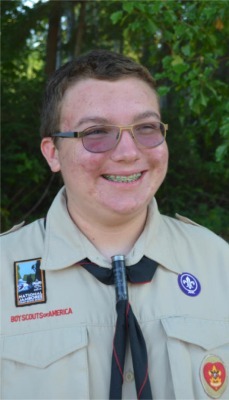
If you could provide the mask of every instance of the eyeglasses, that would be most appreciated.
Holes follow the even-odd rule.
[[[102,153],[110,150],[116,147],[120,140],[122,131],[126,130],[130,131],[133,138],[136,143],[138,143],[147,148],[153,148],[158,146],[163,143],[166,137],[166,132],[168,129],[168,125],[161,122],[148,122],[140,124],[124,126],[108,125],[98,125],[90,127],[86,129],[81,132],[72,132],[54,133],[50,135],[51,137],[62,138],[82,138],[82,142],[85,149],[90,152],[95,153]]]

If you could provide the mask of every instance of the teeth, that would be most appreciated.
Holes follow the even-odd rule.
[[[105,179],[110,180],[108,181],[119,182],[132,182],[138,180],[141,176],[143,174],[139,173],[138,173],[127,176],[111,175],[103,175]]]

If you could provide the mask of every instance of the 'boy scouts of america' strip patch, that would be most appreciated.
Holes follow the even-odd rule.
[[[37,258],[35,259],[19,261],[14,262],[15,289],[15,298],[16,306],[19,307],[37,304],[44,303],[46,302],[45,272],[46,271],[40,270],[41,258]]]

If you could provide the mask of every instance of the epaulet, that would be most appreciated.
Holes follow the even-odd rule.
[[[190,224],[196,226],[202,226],[200,225],[188,218],[183,216],[176,213],[175,216],[177,219],[185,223]]]
[[[10,233],[14,232],[20,229],[24,226],[25,222],[24,220],[23,222],[22,222],[19,224],[15,225],[10,229],[7,231],[0,234],[0,236],[6,235]]]

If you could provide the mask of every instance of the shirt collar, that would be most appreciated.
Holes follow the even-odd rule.
[[[75,224],[71,218],[67,208],[66,194],[65,187],[63,187],[56,196],[48,212],[46,220],[46,227],[44,247],[44,255],[43,253],[41,268],[47,270],[57,270],[69,267],[75,264],[85,258],[90,258],[90,260],[102,266],[106,267],[110,266],[108,262],[98,251],[93,245],[79,229]]]
[[[140,260],[143,255],[157,262],[163,267],[172,271],[178,274],[182,272],[180,265],[177,261],[176,253],[174,247],[171,246],[171,235],[173,235],[172,223],[173,219],[168,217],[164,216],[159,212],[157,202],[154,197],[149,205],[147,218],[144,230],[139,238],[136,242],[133,248],[127,257],[127,265],[135,264]]]
[[[66,194],[64,186],[59,192],[53,202],[47,214],[44,251],[41,268],[47,270],[57,270],[69,267],[77,263],[85,258],[89,258],[93,262],[101,266],[111,268],[111,263],[104,257],[101,254],[79,229],[72,220],[67,209],[66,202]],[[163,217],[159,212],[155,197],[149,205],[147,218],[144,230],[129,253],[126,257],[126,264],[131,265],[136,264],[144,255],[154,260],[164,267],[178,273],[182,272],[178,268],[169,244],[168,229],[165,225]]]

